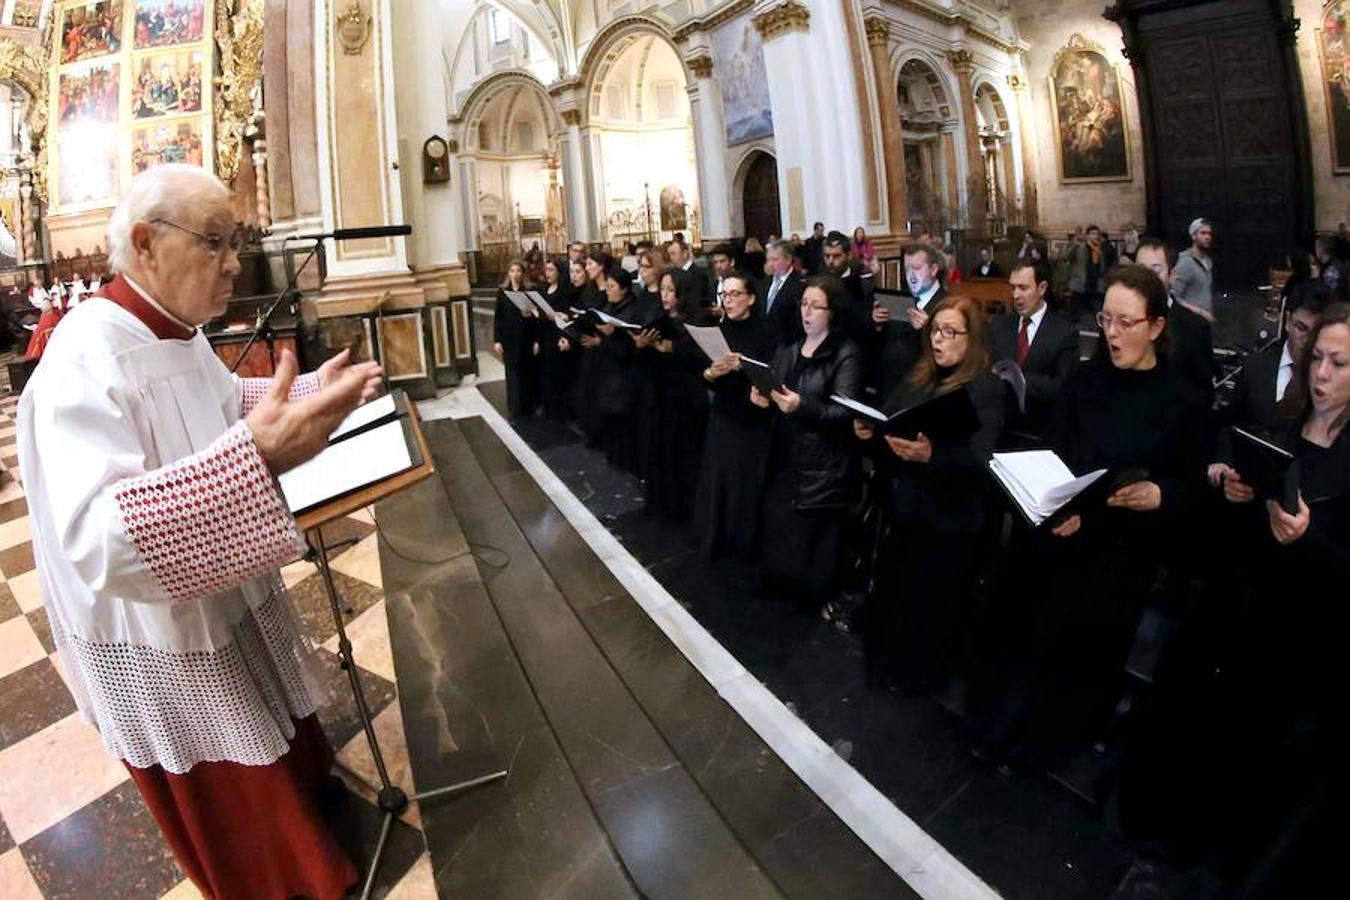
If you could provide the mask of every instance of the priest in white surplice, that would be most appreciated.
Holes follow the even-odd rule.
[[[284,354],[275,379],[236,379],[220,364],[198,326],[223,313],[239,268],[237,235],[227,188],[200,168],[169,164],[134,178],[109,223],[109,262],[117,277],[65,316],[19,401],[18,450],[27,494],[37,571],[66,680],[83,714],[99,731],[108,750],[124,761],[184,870],[207,898],[339,898],[358,875],[321,820],[317,801],[333,756],[314,715],[321,693],[277,567],[296,558],[301,541],[274,477],[318,453],[334,426],[380,383],[376,364],[349,365],[345,354],[298,378],[293,354]]]

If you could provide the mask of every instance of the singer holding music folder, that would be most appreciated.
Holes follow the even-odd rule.
[[[321,819],[319,801],[334,756],[315,715],[321,682],[277,569],[300,555],[300,538],[276,477],[319,453],[335,426],[381,384],[376,363],[351,364],[345,351],[309,375],[298,376],[294,354],[283,353],[275,379],[235,379],[215,356],[199,326],[224,312],[240,267],[231,193],[200,167],[164,164],[133,178],[108,222],[109,262],[118,277],[64,319],[19,402],[19,442],[38,576],[66,682],[85,720],[95,725],[108,751],[123,761],[184,872],[204,895],[228,899],[272,896],[341,897],[358,874]]]
[[[513,418],[523,418],[533,414],[539,402],[542,327],[538,312],[529,300],[520,295],[535,288],[527,279],[525,263],[521,260],[512,260],[508,266],[506,277],[497,293],[493,323],[493,353],[503,362],[506,378],[508,413]],[[514,301],[508,297],[508,291],[519,299]]]
[[[800,304],[804,338],[776,350],[771,369],[781,388],[768,396],[751,387],[751,403],[774,412],[763,506],[761,546],[762,574],[769,594],[790,598],[805,607],[823,612],[835,595],[846,507],[857,498],[859,469],[852,445],[850,411],[830,400],[830,395],[858,396],[863,387],[864,363],[861,349],[843,333],[851,301],[842,282],[831,274],[809,278]]]
[[[1067,512],[1037,528],[1017,527],[1009,551],[1005,595],[998,603],[1012,626],[1023,625],[1026,634],[1004,634],[1005,645],[1027,647],[1027,655],[1008,664],[1019,676],[997,675],[1001,697],[989,711],[987,741],[992,750],[1043,765],[1077,749],[1104,724],[1116,695],[1117,681],[1158,568],[1165,562],[1183,561],[1191,545],[1185,538],[1194,512],[1205,498],[1205,411],[1194,404],[1194,393],[1168,365],[1158,346],[1165,340],[1167,296],[1163,283],[1147,268],[1126,264],[1109,272],[1103,309],[1098,315],[1107,351],[1076,367],[1064,386],[1050,428],[1050,444],[1075,475],[1105,468],[1113,481],[1102,498]]]
[[[869,597],[864,634],[870,672],[880,677],[895,676],[906,690],[938,685],[964,654],[962,648],[974,586],[980,534],[984,528],[990,484],[982,474],[990,452],[997,445],[1005,420],[1004,385],[992,372],[983,310],[969,297],[951,295],[936,306],[922,333],[923,353],[907,377],[893,388],[883,407],[888,410],[910,408],[938,396],[965,391],[977,415],[968,428],[942,429],[936,435],[883,433],[871,420],[854,419],[853,429],[876,463],[879,483],[884,485],[890,526],[879,558],[881,588]]]

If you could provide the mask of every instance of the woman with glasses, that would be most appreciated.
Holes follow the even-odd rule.
[[[1187,547],[1186,530],[1205,495],[1206,412],[1160,350],[1166,339],[1167,290],[1152,269],[1126,264],[1106,276],[1103,309],[1097,316],[1107,351],[1080,365],[1066,381],[1048,431],[1051,445],[1075,475],[1108,469],[1106,498],[1047,522],[1033,532],[1022,532],[1009,550],[1008,573],[1013,596],[1009,597],[1030,624],[1030,659],[1003,680],[1009,688],[989,737],[993,750],[1030,763],[1046,764],[1087,746],[1104,728],[1122,689],[1122,673],[1147,596],[1174,548]]]
[[[767,396],[751,387],[750,401],[763,409],[774,409],[763,512],[761,555],[766,592],[794,599],[802,606],[820,613],[836,598],[845,511],[858,493],[858,463],[851,435],[851,417],[847,410],[829,399],[833,393],[856,398],[863,388],[864,363],[861,349],[844,335],[842,321],[850,300],[843,284],[836,276],[826,275],[809,278],[800,304],[804,338],[779,349],[772,360],[772,373],[782,387]]]
[[[769,411],[750,402],[748,381],[741,369],[740,354],[762,361],[771,361],[777,343],[775,327],[763,316],[754,314],[755,298],[748,276],[738,272],[725,280],[725,314],[719,326],[731,352],[716,361],[702,357],[701,379],[713,393],[698,485],[695,520],[704,555],[710,559],[725,557],[750,560],[758,553],[760,527],[760,509],[765,473],[771,419]]]
[[[505,366],[508,412],[513,419],[531,416],[538,406],[539,383],[540,332],[538,311],[530,304],[524,312],[506,296],[506,291],[522,291],[534,289],[526,276],[526,263],[521,260],[513,260],[508,267],[506,278],[497,293],[493,329],[493,352]]]
[[[941,683],[961,660],[977,569],[978,538],[985,526],[989,483],[984,470],[990,453],[1000,439],[1005,417],[1005,387],[991,369],[985,314],[973,299],[958,295],[941,301],[925,328],[923,355],[882,406],[891,412],[955,391],[967,391],[978,416],[979,430],[960,438],[932,438],[922,433],[907,438],[879,434],[870,423],[854,419],[853,430],[875,459],[891,519],[882,555],[884,569],[869,600],[865,638],[870,672],[879,677],[895,676],[904,690],[923,690]]]
[[[1212,853],[1246,877],[1242,897],[1314,897],[1330,875],[1346,782],[1343,754],[1343,641],[1350,621],[1340,594],[1350,571],[1350,305],[1332,304],[1315,319],[1281,409],[1290,413],[1275,440],[1295,454],[1300,492],[1293,513],[1272,500],[1259,498],[1237,469],[1224,476],[1225,509],[1215,524],[1223,530],[1225,550],[1204,603],[1187,615],[1155,678],[1157,700],[1126,757],[1120,787],[1121,818],[1132,833],[1183,854]]]
[[[659,249],[652,247],[642,250],[637,256],[637,282],[635,286],[635,293],[641,296],[649,295],[659,301],[660,291],[660,278],[668,264],[664,253]]]
[[[644,468],[646,512],[673,521],[685,521],[692,510],[709,408],[708,393],[700,374],[707,359],[684,328],[685,324],[703,325],[700,300],[689,279],[680,278],[675,269],[666,268],[659,276],[662,328],[652,327],[639,332],[634,339],[644,368],[650,401],[644,412]]]

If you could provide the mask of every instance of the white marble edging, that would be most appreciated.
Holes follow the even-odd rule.
[[[418,404],[424,420],[482,416],[574,528],[660,628],[738,714],[822,801],[910,886],[927,900],[995,900],[999,895],[909,818],[821,739],[712,637],[588,510],[474,387],[461,387],[443,397]]]

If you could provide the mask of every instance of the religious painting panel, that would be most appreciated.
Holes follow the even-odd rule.
[[[1079,183],[1131,180],[1122,80],[1117,71],[1098,46],[1075,34],[1057,55],[1051,67],[1050,90],[1056,147],[1058,152],[1061,183]]]
[[[662,188],[659,196],[660,226],[662,231],[684,230],[688,228],[688,205],[683,191],[678,185],[667,185]]]
[[[131,115],[135,120],[202,111],[204,91],[209,87],[205,52],[199,48],[151,53],[140,57],[134,65],[134,73],[131,88]]]
[[[64,209],[91,208],[107,204],[116,199],[120,192],[120,172],[121,164],[118,129],[115,125],[62,129],[59,133],[55,154],[56,172],[55,195],[56,205]]]
[[[59,75],[57,94],[57,122],[59,127],[83,127],[91,125],[109,125],[118,123],[120,104],[120,62],[95,62],[65,69]]]
[[[60,44],[60,64],[66,64],[94,57],[118,52],[122,44],[123,22],[123,0],[100,0],[100,2],[79,3],[67,6],[61,11]]]
[[[1333,0],[1325,7],[1318,39],[1328,114],[1333,170],[1336,174],[1350,174],[1350,39],[1347,35],[1347,28],[1350,24],[1350,0]]]
[[[207,154],[204,148],[204,117],[194,117],[188,119],[170,120],[133,128],[131,135],[131,172],[133,176],[156,166],[169,163],[183,163],[196,166],[206,165]]]
[[[202,40],[205,33],[207,12],[207,0],[136,0],[134,43],[136,49],[153,48],[192,43]]]
[[[720,86],[728,145],[735,145],[773,135],[774,127],[761,36],[748,15],[735,19],[713,33],[713,45],[716,69]]]

